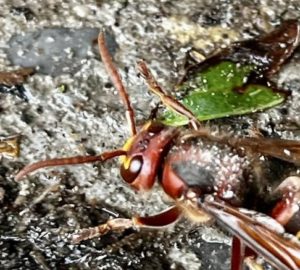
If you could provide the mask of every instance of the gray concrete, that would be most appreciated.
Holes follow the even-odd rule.
[[[124,113],[116,91],[112,88],[93,41],[100,29],[105,29],[110,35],[109,43],[118,67],[127,86],[137,115],[138,123],[143,123],[157,99],[148,93],[143,81],[136,75],[135,62],[141,58],[145,59],[163,86],[171,90],[180,74],[186,50],[192,47],[202,50],[204,55],[221,46],[237,40],[248,38],[270,30],[283,19],[299,18],[300,1],[198,1],[194,0],[176,1],[114,1],[72,0],[62,1],[56,0],[42,1],[2,0],[0,15],[0,70],[6,71],[14,69],[14,65],[35,66],[39,70],[24,84],[29,100],[28,104],[14,95],[0,94],[0,135],[22,134],[20,157],[13,160],[3,157],[0,166],[0,184],[2,195],[0,215],[0,264],[2,269],[186,269],[229,269],[229,252],[230,238],[216,228],[207,228],[185,221],[165,232],[148,232],[113,234],[75,246],[70,244],[70,236],[76,229],[104,223],[111,216],[129,217],[135,214],[152,214],[164,209],[168,203],[158,187],[148,196],[137,194],[122,182],[118,173],[118,160],[101,165],[87,165],[43,170],[29,177],[21,183],[14,183],[13,175],[26,164],[43,159],[63,156],[91,154],[121,147],[128,136]],[[257,127],[274,136],[299,139],[300,113],[299,53],[277,78],[281,85],[292,90],[292,95],[283,106],[249,116],[212,121],[211,125],[234,128],[237,134],[247,132],[249,127]]]

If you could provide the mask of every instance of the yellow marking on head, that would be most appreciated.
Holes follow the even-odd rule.
[[[300,241],[300,231],[298,231],[296,235],[296,236]]]
[[[127,170],[128,170],[131,163],[132,157],[126,157],[124,158],[122,163],[124,168]]]
[[[125,151],[128,151],[131,147],[136,137],[136,135],[127,139],[127,140],[124,145],[122,149]],[[126,170],[127,168],[128,170],[131,160],[131,158],[129,158],[126,156],[121,156],[119,160],[120,160],[121,164],[123,164]],[[152,123],[152,122],[150,119],[149,121],[145,123],[142,127],[140,131],[143,131],[148,130]]]
[[[128,139],[127,140],[124,145],[122,149],[125,151],[128,151],[132,145],[133,142],[136,137],[136,136],[137,135],[133,136]],[[147,123],[143,125],[141,129],[141,131],[145,131],[145,130],[149,129],[150,125],[151,127],[152,122],[151,120],[147,122],[145,122]]]
[[[128,151],[130,148],[136,136],[133,136],[128,139],[127,140],[124,145],[122,149],[125,151]]]
[[[122,149],[125,151],[128,151],[132,145],[133,142],[136,136],[133,136],[128,139],[127,140],[124,145]],[[128,163],[127,159],[128,160],[127,156],[121,156],[119,159],[121,164],[124,164],[125,167],[125,164],[129,164]],[[127,166],[126,170],[128,168]]]
[[[141,131],[143,131],[148,130],[152,123],[152,120],[149,120],[149,121],[145,123],[141,129]]]

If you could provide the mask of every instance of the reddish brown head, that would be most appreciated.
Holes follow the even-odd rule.
[[[125,157],[121,157],[121,175],[124,180],[134,188],[138,190],[148,190],[153,186],[158,169],[166,152],[171,144],[173,139],[178,135],[178,128],[167,127],[157,122],[150,121],[144,125],[139,133],[129,139],[124,145],[123,150],[127,153]]]

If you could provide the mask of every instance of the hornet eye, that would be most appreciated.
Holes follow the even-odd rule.
[[[130,161],[128,168],[125,168],[123,163],[122,167],[121,165],[121,170],[120,172],[122,177],[126,182],[131,183],[136,179],[140,172],[142,168],[143,164],[143,160],[142,156],[134,156]]]

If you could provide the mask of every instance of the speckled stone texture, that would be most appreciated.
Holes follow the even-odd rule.
[[[100,60],[95,41],[99,30],[106,30],[109,36],[108,44],[125,83],[129,91],[139,125],[143,123],[158,100],[147,92],[147,87],[137,75],[135,64],[138,59],[145,59],[162,85],[167,89],[172,89],[181,74],[186,52],[193,47],[201,51],[204,56],[221,46],[269,31],[282,20],[300,18],[300,1],[270,1],[266,0],[250,1],[198,1],[194,0],[174,1],[141,0],[137,1],[55,0],[42,1],[2,0],[0,14],[0,70],[6,71],[13,70],[16,65],[27,67],[33,65],[38,72],[25,83],[29,103],[13,95],[0,94],[0,136],[22,134],[20,157],[15,159],[2,158],[0,166],[1,209],[0,214],[0,269],[198,269],[225,270],[230,268],[230,237],[215,227],[202,227],[185,220],[166,231],[146,231],[136,232],[129,230],[120,234],[114,233],[76,245],[70,244],[70,235],[77,229],[97,225],[114,216],[129,217],[135,214],[153,214],[165,208],[169,203],[157,186],[151,194],[137,194],[121,181],[118,171],[118,160],[100,164],[48,169],[37,172],[18,184],[12,178],[20,168],[29,163],[48,158],[77,155],[93,154],[121,147],[129,135],[124,117],[124,110],[116,91],[112,86]],[[233,129],[238,133],[247,133],[252,128],[259,128],[265,135],[300,139],[300,107],[299,53],[296,53],[290,62],[275,79],[282,86],[293,92],[282,106],[248,116],[211,121],[210,125]]]

